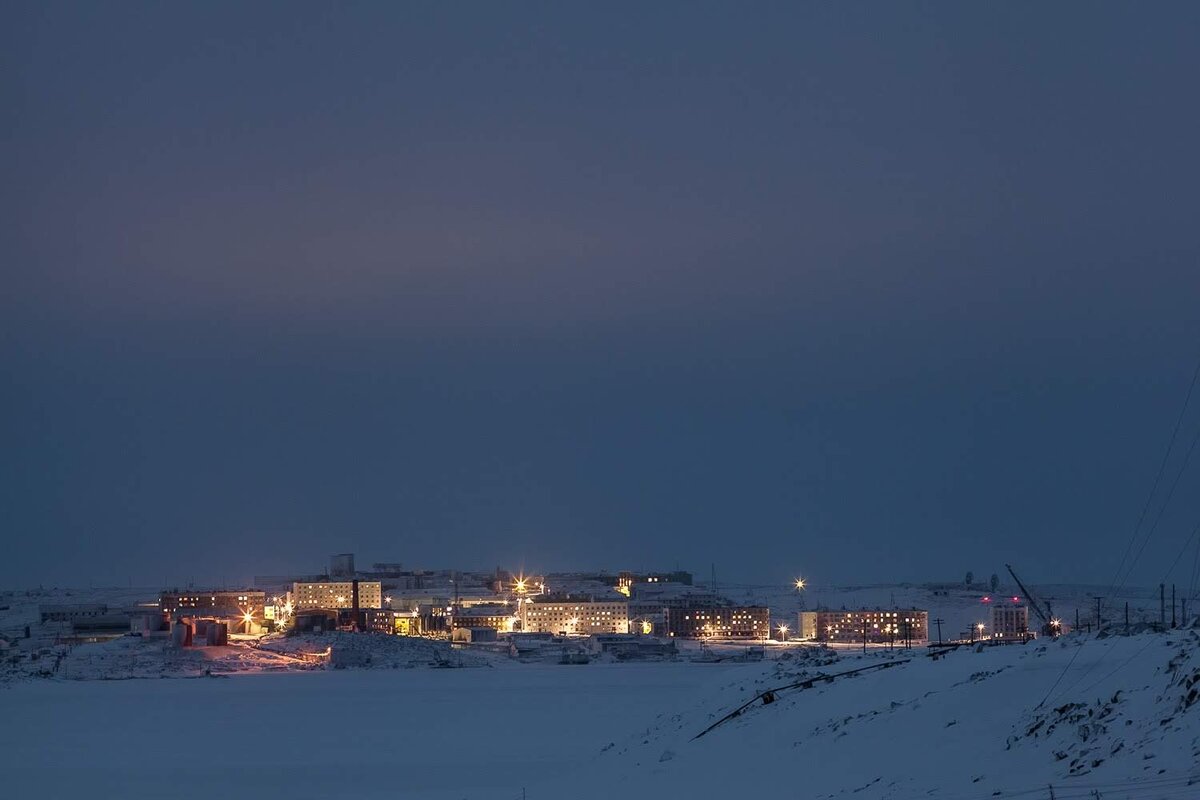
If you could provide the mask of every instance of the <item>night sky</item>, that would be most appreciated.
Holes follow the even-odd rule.
[[[730,581],[785,581],[801,573],[817,584],[949,579],[1020,565],[1032,580],[1109,582],[1142,509],[1200,354],[1200,4],[692,4],[176,4],[11,2],[0,13],[0,586],[222,582],[321,568],[334,551],[421,567],[560,569],[689,568]],[[1200,517],[1200,464],[1191,465],[1134,576],[1157,584]],[[1181,430],[1176,457],[1200,424],[1197,397]]]

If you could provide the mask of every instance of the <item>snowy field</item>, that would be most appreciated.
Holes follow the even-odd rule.
[[[1200,798],[1200,628],[1105,638],[1080,634],[1024,645],[965,647],[932,661],[926,651],[768,646],[766,662],[695,664],[696,644],[681,642],[681,660],[661,663],[524,663],[484,650],[459,650],[432,640],[341,634],[178,650],[161,639],[123,637],[99,644],[60,645],[36,624],[38,603],[92,599],[118,605],[145,601],[140,589],[7,593],[0,608],[0,633],[32,624],[39,660],[16,659],[0,677],[0,797],[95,798],[429,798],[433,800],[513,800],[517,798],[734,798],[758,794],[807,800],[968,800],[1003,797],[1058,799]],[[920,606],[945,619],[949,638],[986,612],[976,587],[929,584],[822,588],[803,598],[785,587],[724,587],[736,601],[769,603],[775,619],[792,621],[800,604]],[[698,740],[695,735],[763,690],[881,663],[890,668],[780,692],[773,704],[755,704]],[[332,645],[371,650],[371,669],[336,670],[296,658],[299,651],[327,651]],[[1094,586],[1038,587],[1069,620],[1077,607],[1086,621]],[[1128,590],[1132,621],[1157,617],[1157,592]]]
[[[26,681],[0,689],[0,768],[9,797],[202,798],[222,797],[357,798],[514,798],[527,786],[531,797],[561,797],[560,792],[534,786],[565,788],[609,744],[646,730],[658,719],[741,676],[759,672],[762,666],[676,664],[515,665],[504,668],[331,671],[202,679],[98,681]]]
[[[954,652],[935,662],[919,652],[907,664],[782,694],[772,705],[756,705],[697,741],[693,736],[764,688],[905,657],[901,652],[844,653],[828,665],[797,656],[755,664],[592,664],[581,666],[503,664],[479,668],[322,671],[213,678],[103,681],[26,680],[0,687],[0,767],[7,796],[149,798],[457,798],[479,799],[652,797],[733,798],[752,792],[795,798],[932,798],[1046,797],[1052,784],[1058,798],[1173,798],[1200,797],[1200,635],[1195,629],[1128,637],[1086,638]]]

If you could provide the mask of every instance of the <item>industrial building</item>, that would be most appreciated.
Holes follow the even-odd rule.
[[[292,602],[295,609],[334,608],[355,608],[354,596],[357,587],[357,607],[363,609],[382,609],[382,587],[380,581],[349,581],[330,581],[296,582],[292,583]]]
[[[542,595],[525,601],[522,614],[522,630],[526,632],[577,635],[589,635],[603,633],[627,633],[629,628],[628,605],[625,601],[577,599]]]
[[[914,609],[870,609],[844,610],[799,611],[799,638],[834,643],[839,642],[862,643],[922,642],[928,640],[928,611]]]
[[[451,641],[458,643],[492,643],[498,641],[498,632],[495,628],[489,627],[458,627],[452,630],[451,637]]]
[[[1018,604],[997,604],[992,607],[991,633],[994,638],[1015,639],[1028,638],[1031,634],[1029,627],[1029,609],[1026,605]]]
[[[97,631],[129,628],[131,616],[127,611],[111,608],[105,604],[85,603],[87,604],[63,604],[38,606],[41,623],[69,623],[74,631]]]
[[[665,612],[666,635],[684,638],[745,638],[766,639],[770,632],[770,617],[769,608],[761,606],[722,607],[697,606],[668,608]]]

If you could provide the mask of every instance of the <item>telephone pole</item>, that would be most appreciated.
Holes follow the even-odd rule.
[[[1096,602],[1096,629],[1098,634],[1100,632],[1102,625],[1101,606],[1102,600],[1102,596],[1093,596],[1093,598]]]
[[[944,620],[940,617],[933,620],[937,627],[938,633],[938,644],[942,646],[942,629],[941,627]]]

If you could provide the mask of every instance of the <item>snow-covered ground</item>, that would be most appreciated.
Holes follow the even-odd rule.
[[[924,798],[1050,797],[1046,787],[1054,785],[1056,798],[1089,797],[1097,789],[1103,798],[1200,797],[1200,634],[1191,630],[1101,639],[1083,637],[1019,646],[962,649],[936,661],[922,655],[889,669],[782,693],[772,705],[758,704],[699,739],[692,737],[744,700],[750,690],[744,683],[675,711],[641,739],[621,744],[593,765],[594,774],[611,778],[609,792],[657,797],[688,787],[707,797],[735,796],[750,786],[771,787],[777,796],[804,798]],[[895,657],[877,653],[860,658],[846,655],[823,672],[832,673]],[[588,790],[578,796],[601,798],[602,792]],[[752,688],[767,689],[771,681],[758,680]]]
[[[451,650],[447,642],[346,634],[282,639],[246,646],[174,650],[165,641],[132,637],[64,649],[51,679],[33,680],[12,674],[0,686],[0,796],[160,798],[164,797],[415,798],[462,799],[661,797],[724,798],[760,793],[772,797],[886,799],[1039,797],[1074,798],[1200,798],[1200,628],[1126,636],[1073,636],[1021,645],[959,649],[933,661],[924,648],[905,650],[770,646],[762,663],[698,663],[687,659],[661,663],[525,664],[485,650]],[[978,593],[922,585],[821,590],[826,605],[917,604],[945,617],[978,614]],[[696,735],[763,690],[886,663],[890,668],[781,691],[770,705],[758,702],[697,740]],[[296,657],[338,645],[367,651],[370,669],[335,670]],[[785,590],[746,587],[746,593],[787,613],[798,598]],[[33,598],[9,598],[6,625],[28,617]],[[1086,602],[1088,587],[1058,587],[1055,596]],[[1152,594],[1133,595],[1140,613],[1155,611]]]
[[[922,654],[888,669],[781,693],[772,705],[758,704],[698,740],[694,735],[763,689],[907,657],[903,653],[802,651],[757,664],[597,663],[581,666],[499,664],[480,668],[319,671],[185,680],[19,681],[0,689],[0,773],[9,796],[104,797],[478,798],[482,800],[576,797],[737,797],[753,791],[779,797],[934,798],[1044,797],[1052,784],[1058,798],[1088,797],[1098,788],[1103,798],[1200,797],[1200,636],[1195,629],[1166,633],[960,650],[935,661]]]

